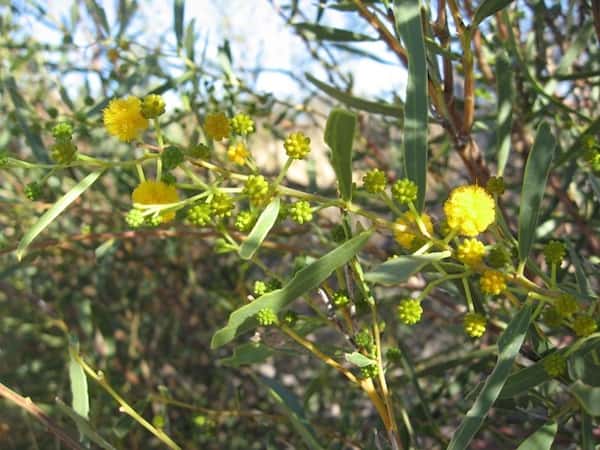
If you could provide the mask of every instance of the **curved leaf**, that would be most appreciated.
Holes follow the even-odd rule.
[[[403,151],[406,177],[415,182],[418,188],[418,197],[415,206],[419,212],[423,210],[426,192],[428,117],[428,75],[426,61],[425,45],[420,10],[420,0],[395,0],[394,5],[397,30],[403,41],[408,55],[408,76],[405,109]]]
[[[326,126],[324,139],[331,150],[332,165],[336,174],[338,182],[338,187],[343,200],[348,201],[352,199],[352,161],[353,145],[356,123],[356,115],[349,111],[338,109],[333,109],[329,115]]]
[[[239,254],[242,259],[251,259],[264,240],[276,221],[279,213],[280,203],[279,198],[275,198],[265,209],[261,214],[247,238],[241,245],[239,250]]]
[[[77,184],[42,215],[32,227],[22,238],[19,243],[15,253],[18,260],[21,260],[25,253],[28,246],[45,228],[88,188],[100,177],[104,170],[102,169],[89,174]]]
[[[348,262],[366,243],[373,232],[367,231],[356,236],[296,273],[290,282],[282,288],[268,293],[235,311],[230,315],[227,325],[214,334],[211,343],[211,348],[219,348],[232,340],[239,334],[255,327],[257,323],[255,317],[256,313],[264,308],[270,308],[276,313],[293,301],[307,292],[316,288],[331,275],[334,270]]]
[[[499,353],[497,363],[494,369],[487,379],[475,402],[463,419],[447,448],[449,450],[463,450],[468,448],[469,444],[483,423],[489,411],[498,397],[509,375],[516,357],[523,342],[530,323],[533,308],[532,304],[525,304],[508,325],[498,340]]]
[[[550,130],[549,126],[546,122],[542,122],[537,131],[534,143],[526,163],[520,202],[518,235],[519,249],[519,259],[521,263],[527,259],[529,252],[534,240],[540,208],[556,145],[556,141]]]

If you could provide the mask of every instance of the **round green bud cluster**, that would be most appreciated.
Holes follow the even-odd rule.
[[[253,133],[255,130],[255,126],[254,122],[251,117],[245,114],[241,113],[235,115],[231,120],[231,126],[234,133],[241,136],[246,136]]]
[[[486,185],[486,189],[490,194],[495,195],[502,195],[505,191],[505,186],[504,182],[503,177],[499,176],[490,177]]]
[[[598,327],[597,323],[591,316],[587,315],[580,315],[574,318],[572,325],[572,328],[578,337],[586,337],[590,335],[596,331]]]
[[[161,159],[164,169],[168,171],[175,169],[176,167],[184,161],[184,155],[182,151],[178,148],[174,146],[165,148],[161,155]]]
[[[350,299],[345,291],[335,291],[332,297],[333,303],[336,307],[337,307],[341,308],[346,306],[350,303]]]
[[[544,323],[552,328],[556,328],[562,325],[563,318],[558,312],[555,307],[550,307],[544,312],[543,319]]]
[[[481,337],[485,333],[486,329],[486,318],[482,315],[478,313],[470,312],[465,315],[463,320],[463,324],[466,334],[474,338]]]
[[[207,160],[211,157],[211,151],[209,147],[202,143],[200,143],[188,149],[187,153],[191,158]]]
[[[39,183],[35,182],[30,182],[32,183],[27,184],[24,189],[24,193],[26,197],[27,198],[32,201],[34,201],[40,198],[42,194],[42,187]]]
[[[554,305],[557,312],[561,317],[566,318],[571,316],[576,313],[579,309],[579,304],[574,296],[567,294],[562,294],[556,301]]]
[[[309,222],[313,219],[312,209],[309,202],[305,201],[299,201],[291,205],[289,213],[291,218],[297,223],[302,224]]]
[[[68,140],[62,141],[62,140],[55,143],[51,148],[51,158],[59,164],[68,164],[74,160],[77,151],[77,147],[72,141]]]
[[[145,223],[145,219],[141,210],[137,209],[132,209],[125,215],[125,221],[129,227],[135,229],[140,227]]]
[[[393,198],[401,204],[407,204],[415,201],[417,197],[418,189],[417,185],[412,181],[405,178],[396,181],[392,186],[392,194]]]
[[[561,354],[556,352],[544,358],[542,365],[547,374],[553,377],[557,377],[562,375],[566,371],[567,363],[566,358]]]
[[[310,138],[301,132],[294,132],[289,135],[285,140],[284,145],[285,150],[288,157],[295,159],[303,159],[309,154],[310,150]]]
[[[383,171],[379,169],[375,168],[370,170],[366,172],[362,179],[364,189],[369,193],[373,194],[377,194],[382,193],[385,189],[387,184],[387,180],[385,175]]]
[[[255,222],[255,215],[250,211],[242,211],[237,215],[234,226],[238,231],[243,232],[247,232],[251,230]]]
[[[211,216],[212,214],[210,205],[206,203],[200,203],[189,208],[187,212],[187,218],[188,222],[194,225],[199,226],[204,226],[211,222]]]
[[[408,298],[401,301],[397,308],[397,313],[399,320],[403,323],[407,325],[413,325],[419,322],[422,316],[423,310],[421,305],[419,301],[415,299]]]
[[[163,99],[160,95],[151,94],[144,97],[142,101],[141,108],[141,113],[146,119],[150,119],[157,118],[165,112],[165,103]]]
[[[292,311],[286,311],[283,318],[283,321],[286,325],[290,326],[294,326],[296,323],[298,319],[298,315],[296,312]]]
[[[259,310],[256,316],[258,323],[262,326],[270,326],[276,324],[278,320],[277,316],[274,311],[270,308],[264,308]]]
[[[400,362],[402,357],[400,349],[396,347],[390,347],[386,352],[386,359],[392,363],[396,363]]]
[[[487,259],[489,265],[494,268],[500,269],[507,265],[510,261],[510,256],[505,248],[501,245],[497,245],[492,248],[489,252]]]
[[[243,194],[247,195],[252,205],[259,206],[266,204],[269,198],[269,184],[266,180],[263,175],[250,175],[247,179],[244,186],[243,190]]]
[[[163,216],[158,213],[148,217],[147,222],[150,226],[154,227],[158,227],[159,225],[163,223]]]
[[[222,192],[218,192],[213,195],[213,197],[209,203],[212,214],[217,218],[222,218],[229,217],[234,207],[234,202],[232,197]]]
[[[345,242],[346,238],[346,233],[343,225],[338,224],[334,226],[331,230],[331,237],[334,242],[339,243]]]
[[[543,252],[547,263],[550,264],[560,264],[566,253],[566,249],[564,244],[559,241],[553,240],[544,246]]]
[[[54,138],[58,141],[71,141],[73,134],[73,128],[71,124],[64,122],[62,122],[55,125],[52,129],[52,134]]]
[[[373,340],[372,336],[369,330],[365,329],[363,329],[356,334],[354,338],[355,340],[356,345],[361,348],[368,348],[372,345],[373,341]]]
[[[176,177],[171,173],[169,172],[163,172],[161,177],[161,181],[168,185],[174,185],[177,181]]]
[[[378,374],[378,367],[375,363],[370,365],[361,367],[360,370],[360,374],[361,378],[365,379],[372,378],[376,377]]]

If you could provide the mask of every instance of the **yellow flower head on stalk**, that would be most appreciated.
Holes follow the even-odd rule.
[[[214,140],[219,141],[229,136],[230,132],[230,122],[226,115],[222,112],[212,114],[208,114],[205,120],[204,129],[208,137]]]
[[[228,148],[227,155],[228,159],[232,162],[239,165],[244,165],[247,161],[250,155],[250,154],[245,144],[239,142],[232,145]]]
[[[394,225],[394,236],[396,241],[404,248],[408,250],[412,249],[416,238],[422,236],[417,225],[415,214],[411,211],[407,211],[397,219]],[[430,217],[425,213],[421,213],[421,219],[429,233],[433,233],[433,225]]]
[[[142,181],[134,190],[132,194],[132,202],[147,205],[156,205],[174,203],[179,201],[178,193],[175,187],[159,181],[150,181]],[[160,214],[163,222],[168,222],[174,219],[175,215],[175,211],[165,211]]]
[[[125,99],[112,99],[103,112],[103,119],[105,127],[110,134],[125,142],[129,142],[137,138],[149,125],[148,120],[141,114],[141,99],[131,96]]]
[[[481,187],[474,185],[457,187],[451,193],[448,199],[444,204],[444,210],[449,228],[456,231],[461,235],[470,237],[474,237],[486,230],[495,220],[495,204],[493,199],[487,191]]]

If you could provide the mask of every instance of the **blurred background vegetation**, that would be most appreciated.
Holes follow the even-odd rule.
[[[231,349],[209,350],[210,337],[251,292],[252,283],[265,275],[232,253],[215,254],[215,231],[180,224],[152,229],[128,230],[124,220],[137,179],[132,169],[112,169],[50,226],[32,245],[24,261],[13,256],[18,241],[42,212],[86,174],[75,166],[56,173],[41,168],[1,170],[0,191],[0,382],[34,401],[57,425],[75,433],[76,428],[57,400],[70,404],[68,339],[58,324],[61,320],[78,339],[82,353],[138,411],[185,448],[230,449],[305,448],[289,419],[290,407],[303,411],[325,448],[386,448],[378,436],[379,420],[366,399],[357,391],[348,388],[340,376],[276,334],[265,332],[262,338],[278,355],[252,367],[223,362]],[[49,162],[50,129],[59,121],[73,122],[79,152],[108,159],[127,159],[140,150],[108,138],[101,124],[101,111],[113,97],[162,93],[168,104],[165,129],[170,141],[188,147],[202,141],[201,125],[207,112],[248,113],[259,123],[252,150],[264,172],[275,176],[283,159],[282,136],[300,128],[313,138],[315,156],[288,175],[289,185],[334,197],[334,180],[322,142],[323,122],[332,106],[342,104],[359,112],[359,131],[355,146],[356,181],[367,168],[379,167],[393,180],[402,168],[399,150],[406,71],[352,1],[133,1],[0,1],[0,116],[0,150],[14,158],[41,163]],[[476,112],[473,135],[481,155],[463,154],[441,118],[431,114],[428,206],[433,216],[441,217],[441,201],[452,186],[468,181],[484,183],[497,169],[497,107],[506,86],[498,87],[497,56],[503,48],[509,56],[512,121],[508,134],[512,153],[503,172],[509,189],[503,207],[516,221],[522,171],[537,121],[548,117],[559,140],[559,159],[552,173],[537,236],[540,242],[559,237],[568,238],[572,262],[560,268],[559,279],[575,286],[577,274],[588,274],[590,293],[598,289],[600,182],[592,164],[580,157],[597,142],[600,71],[594,1],[518,1],[509,7],[515,34],[513,42],[500,15],[485,22],[476,36]],[[423,449],[442,447],[472,401],[473,392],[494,364],[492,345],[501,329],[493,327],[482,342],[466,342],[462,334],[460,290],[451,286],[433,293],[423,325],[414,330],[388,323],[390,336],[397,336],[411,359],[415,374],[401,364],[390,368],[392,389],[400,390]],[[539,392],[500,402],[472,448],[511,449],[546,420],[548,400],[558,393],[549,385]],[[274,230],[264,262],[288,275],[331,243],[329,232],[339,217],[322,213],[314,223],[303,226],[287,224]],[[158,440],[118,410],[118,405],[96,384],[89,381],[92,426],[118,449],[162,448]],[[0,400],[0,449],[61,449],[57,439],[16,405]],[[433,65],[445,54],[456,64],[455,102],[462,106],[460,47],[451,28],[452,41],[428,40]],[[380,292],[383,314],[392,314],[392,300],[424,286],[423,278],[415,277],[402,286]],[[581,424],[569,417],[557,437],[556,448],[575,448]],[[381,236],[365,252],[380,261],[399,251],[389,236]],[[385,1],[363,1],[382,20],[392,20]],[[33,202],[25,198],[27,184],[44,179],[42,195]],[[314,330],[335,349],[344,344],[328,331]],[[477,5],[464,1],[464,14],[470,18]],[[440,3],[433,3],[429,15],[434,24]]]

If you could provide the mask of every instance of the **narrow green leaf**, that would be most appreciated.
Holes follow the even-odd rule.
[[[89,399],[87,379],[82,367],[77,362],[70,354],[68,369],[71,390],[72,398],[72,407],[74,411],[82,417],[87,420],[89,419]]]
[[[174,27],[177,43],[178,48],[180,48],[182,44],[183,32],[184,10],[184,0],[174,0],[173,7]]]
[[[468,448],[469,444],[483,423],[486,417],[500,393],[509,375],[516,357],[523,342],[530,323],[533,308],[532,304],[525,304],[517,314],[510,322],[498,340],[498,347],[499,353],[497,362],[494,369],[487,379],[475,402],[463,419],[447,448],[449,450],[463,450]]]
[[[568,388],[577,399],[584,410],[591,416],[600,416],[600,387],[594,387],[584,384],[582,381],[578,380]]]
[[[355,351],[351,353],[345,353],[344,356],[346,361],[358,367],[366,367],[375,364],[377,362],[360,353]]]
[[[398,106],[383,102],[378,102],[366,100],[358,97],[352,96],[324,82],[319,80],[308,73],[305,74],[308,81],[333,98],[350,107],[376,114],[380,114],[397,118],[402,119],[404,114],[402,106],[398,105]]]
[[[354,32],[349,30],[309,23],[294,23],[291,25],[299,31],[307,35],[311,38],[323,41],[347,42],[368,41],[374,41],[378,39],[364,34]]]
[[[220,360],[222,364],[230,367],[237,368],[244,365],[249,365],[259,363],[264,361],[274,353],[272,349],[261,343],[249,342],[236,347],[232,356]]]
[[[551,421],[541,427],[520,444],[517,450],[550,450],[555,438],[558,427],[556,422]]]
[[[264,308],[271,308],[276,314],[293,301],[311,290],[316,288],[331,275],[335,269],[347,263],[366,243],[373,232],[367,231],[356,236],[296,273],[292,280],[282,288],[268,293],[235,311],[230,315],[227,325],[214,334],[211,343],[211,348],[218,348],[228,343],[239,334],[255,327],[257,323],[254,317],[258,311]]]
[[[353,145],[356,123],[356,115],[348,111],[339,109],[335,109],[330,112],[326,126],[324,139],[331,150],[332,165],[336,174],[338,182],[338,186],[342,199],[349,201],[352,199],[352,161]]]
[[[50,223],[98,179],[105,169],[102,169],[89,174],[77,184],[42,215],[32,227],[22,238],[19,243],[15,253],[18,260],[21,260],[25,253],[28,246]]]
[[[279,198],[275,198],[265,209],[261,214],[247,238],[241,245],[239,251],[240,258],[248,260],[252,258],[260,246],[275,223],[279,214],[280,202]]]
[[[537,131],[534,143],[526,164],[520,202],[518,234],[519,252],[519,262],[524,262],[527,258],[534,240],[540,208],[556,145],[556,140],[552,134],[549,126],[546,122],[542,122]]]
[[[317,441],[313,430],[309,422],[306,418],[301,405],[295,395],[275,380],[263,377],[257,379],[268,389],[271,396],[283,409],[293,427],[302,438],[309,449],[314,450],[325,450]]]
[[[405,176],[417,184],[418,190],[418,197],[415,206],[419,212],[423,210],[426,192],[428,117],[428,89],[427,82],[428,76],[425,47],[421,17],[419,0],[394,0],[394,7],[397,31],[404,42],[408,57],[408,75],[405,107],[403,152],[405,172]]]
[[[105,439],[93,429],[90,423],[67,405],[60,399],[56,397],[56,404],[59,411],[74,421],[80,433],[81,434],[104,450],[115,450],[115,448]]]
[[[420,255],[404,255],[392,258],[377,266],[365,274],[365,280],[369,282],[390,285],[397,284],[405,281],[413,274],[421,270],[428,264],[449,257],[451,253],[447,251]]]
[[[483,20],[499,11],[509,5],[514,0],[484,0],[479,6],[476,10],[473,18],[472,25],[470,25],[474,28],[478,26]]]
[[[498,101],[496,121],[497,125],[497,172],[498,176],[502,176],[507,162],[511,146],[512,112],[513,90],[511,65],[506,52],[502,51],[497,55],[496,62],[496,74],[497,96]]]

